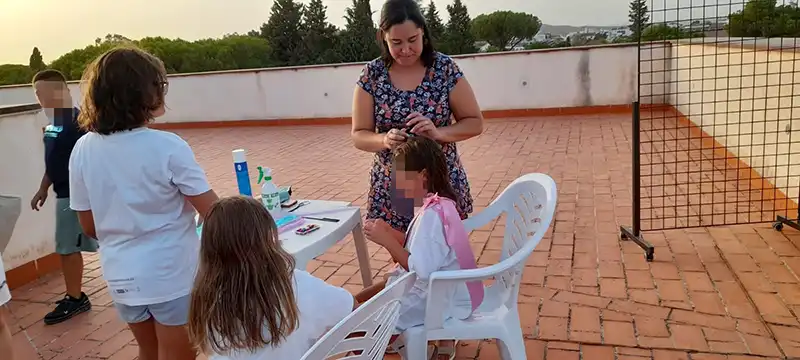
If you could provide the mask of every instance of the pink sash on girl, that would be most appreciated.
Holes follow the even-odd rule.
[[[461,269],[473,269],[477,268],[474,254],[469,243],[469,235],[463,225],[461,217],[453,200],[438,196],[438,194],[429,194],[425,199],[421,211],[418,212],[417,216],[423,213],[425,209],[432,207],[438,214],[443,224],[446,242],[455,253],[458,262]],[[481,304],[484,298],[484,288],[481,281],[469,281],[465,283],[469,293],[473,312]]]

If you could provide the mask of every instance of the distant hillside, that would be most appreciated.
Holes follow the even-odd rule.
[[[579,31],[586,27],[594,29],[613,29],[619,26],[595,26],[589,25],[583,26],[555,25],[543,24],[541,28],[540,32],[553,34],[554,35],[566,35],[575,32]]]

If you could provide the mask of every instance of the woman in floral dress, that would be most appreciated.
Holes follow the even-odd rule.
[[[457,202],[463,218],[473,211],[472,200],[466,174],[459,157],[456,143],[482,134],[483,118],[472,88],[453,59],[435,51],[419,8],[414,0],[387,0],[382,10],[380,32],[383,56],[367,64],[362,71],[355,89],[353,105],[352,136],[355,148],[376,154],[371,171],[367,218],[379,220],[365,225],[365,231],[390,231],[401,240],[413,216],[413,207],[396,198],[393,207],[391,150],[410,136],[426,136],[442,144],[450,170],[450,178],[459,198]]]

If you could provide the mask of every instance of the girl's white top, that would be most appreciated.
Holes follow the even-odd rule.
[[[409,270],[417,272],[417,279],[412,289],[402,298],[400,315],[396,328],[401,331],[424,323],[428,283],[431,274],[436,271],[460,269],[455,253],[449,246],[446,241],[442,222],[437,212],[431,206],[418,216],[409,229],[407,235],[408,240],[406,246],[410,254],[408,262]],[[470,299],[466,284],[460,284],[449,289],[447,293],[448,305],[442,314],[444,320],[454,317],[460,319],[465,319],[471,315]],[[395,280],[405,273],[404,269],[398,265],[390,274],[389,283]]]

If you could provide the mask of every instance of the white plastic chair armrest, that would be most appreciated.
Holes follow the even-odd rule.
[[[481,281],[492,278],[518,265],[527,258],[524,254],[516,254],[501,262],[487,267],[463,270],[459,270],[437,271],[432,273],[429,278],[424,325],[426,330],[433,330],[442,328],[444,320],[443,316],[447,300],[446,293],[447,289],[458,284],[470,281]]]
[[[502,203],[507,196],[507,193],[512,186],[516,183],[523,181],[526,177],[524,176],[516,179],[508,186],[482,211],[467,218],[463,222],[463,223],[468,233],[489,223],[497,218],[505,211],[499,203],[496,207],[496,203],[500,202]],[[553,185],[555,189],[555,184],[551,178],[547,177]],[[532,174],[535,175],[541,176],[543,174]]]
[[[491,205],[480,212],[472,215],[468,219],[463,220],[463,224],[467,232],[468,233],[473,231],[491,222],[500,216],[503,211],[502,207],[498,206],[493,206]]]

